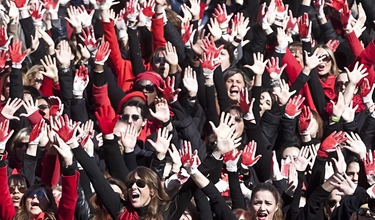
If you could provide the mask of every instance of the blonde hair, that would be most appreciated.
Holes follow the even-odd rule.
[[[35,79],[37,73],[44,70],[44,67],[41,65],[35,65],[29,69],[26,73],[26,77],[27,83],[23,85],[25,85],[34,86],[35,82],[34,83]]]
[[[29,127],[25,127],[25,128],[20,129],[15,135],[11,142],[10,147],[10,152],[14,152],[15,148],[15,147],[17,144],[22,142],[22,140],[26,138],[29,139],[30,134],[31,130]]]
[[[340,72],[339,67],[338,69],[337,63],[335,58],[334,53],[331,49],[331,48],[324,44],[320,44],[322,45],[317,46],[315,50],[317,50],[319,48],[326,50],[329,55],[331,58],[332,63],[330,71],[328,74],[331,75],[337,76]]]

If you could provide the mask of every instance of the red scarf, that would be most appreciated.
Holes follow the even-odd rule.
[[[131,208],[131,209],[126,208],[124,212],[123,212],[119,218],[119,220],[137,220],[139,219],[138,214],[135,210],[134,212],[134,209]]]
[[[44,220],[45,218],[45,214],[46,213],[42,212],[35,218],[31,218],[30,220]]]
[[[331,100],[335,100],[337,97],[337,96],[334,89],[335,86],[336,76],[331,75],[324,81],[320,80],[321,83],[324,90],[325,95]]]

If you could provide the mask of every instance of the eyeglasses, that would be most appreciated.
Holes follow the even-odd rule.
[[[40,104],[42,105],[38,105],[39,110],[44,110],[48,108],[49,108],[49,106],[45,104]]]
[[[134,185],[134,183],[138,186],[136,187],[143,188],[146,186],[146,182],[145,181],[140,179],[135,179],[137,180],[130,180],[126,183],[126,187],[129,189],[133,187],[132,186]]]
[[[13,194],[14,193],[16,188],[17,188],[20,193],[25,193],[27,189],[28,188],[24,185],[11,185],[13,186],[9,186],[10,195],[11,194]]]
[[[234,116],[234,121],[238,123],[242,121],[242,118],[237,116],[235,118]],[[229,119],[231,120],[232,116],[231,115]]]
[[[35,78],[35,83],[38,84],[42,84],[43,83],[43,79],[39,78]]]
[[[155,64],[164,63],[166,62],[166,58],[164,57],[154,57],[154,62]]]
[[[327,54],[325,54],[323,55],[318,58],[322,59],[322,61],[327,63],[333,59]]]
[[[31,190],[26,193],[26,198],[32,198],[36,196],[39,199],[45,198],[49,201],[48,197],[47,196],[45,191],[41,189],[37,190],[38,191]]]
[[[18,143],[14,146],[17,148],[29,147],[28,146],[29,143],[25,142],[21,142],[19,143]]]
[[[130,116],[134,122],[139,120],[140,118],[140,116],[135,114],[131,115],[127,114],[124,114],[120,116],[120,120],[123,121],[127,121],[125,122],[129,121]]]
[[[364,208],[362,208],[357,211],[357,215],[363,217],[370,217],[374,218],[375,216],[370,210],[371,209]]]
[[[137,83],[134,87],[134,90],[138,91],[142,91],[145,90],[150,93],[156,92],[155,91],[155,85],[151,84],[144,85],[138,84]]]
[[[340,81],[339,81],[335,83],[335,86],[339,88],[343,87],[343,86],[347,87],[349,83],[349,81],[344,82]]]

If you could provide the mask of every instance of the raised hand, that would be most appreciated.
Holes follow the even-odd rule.
[[[289,100],[286,106],[285,111],[285,115],[289,118],[294,118],[300,114],[302,110],[301,107],[302,103],[304,102],[305,98],[300,95],[298,95]]]
[[[95,113],[95,115],[98,121],[99,127],[101,131],[104,135],[113,134],[113,131],[116,124],[119,118],[118,114],[117,117],[115,113],[115,112],[111,106],[109,105],[104,105],[106,106],[101,106]]]
[[[322,63],[323,63],[323,58],[325,57],[320,54],[322,53],[319,53],[319,50],[315,50],[313,54],[310,56],[309,57],[307,51],[304,51],[305,59],[305,65],[304,69],[310,72],[315,68]]]
[[[91,138],[93,138],[94,130],[94,123],[92,120],[88,120],[78,129],[79,135],[78,141],[83,148],[85,148],[87,153],[88,149],[90,145],[93,145]]]
[[[277,99],[278,104],[284,106],[288,101],[291,96],[295,94],[296,91],[295,90],[290,92],[288,83],[286,83],[284,79],[281,79],[279,85],[280,83],[280,87],[274,87],[274,91],[273,94],[276,95]]]
[[[288,64],[284,64],[280,69],[279,64],[279,59],[277,56],[276,59],[273,57],[272,56],[271,60],[268,60],[268,65],[265,67],[268,72],[270,75],[271,79],[276,80],[280,79],[282,72],[287,65]]]
[[[371,152],[371,149],[370,151],[366,153],[366,159],[363,159],[363,160],[365,171],[366,174],[368,179],[370,179],[374,176],[375,172],[375,159],[374,161],[375,155],[375,151]]]
[[[220,119],[220,123],[218,127],[215,126],[211,121],[209,122],[213,131],[217,138],[217,146],[215,151],[222,155],[229,152],[235,148],[237,148],[241,143],[241,138],[239,134],[235,132],[235,128],[233,125],[231,128],[231,121],[230,117],[231,117],[229,113],[225,114],[226,113],[222,113]]]
[[[43,4],[41,2],[37,1],[36,0],[36,4],[32,11],[31,16],[34,21],[34,25],[37,27],[42,27],[43,25],[43,24],[42,20],[44,15],[46,11],[47,10],[43,9]]]
[[[86,33],[84,29],[82,32],[82,37],[81,35],[79,36],[81,39],[85,44],[88,49],[91,53],[95,53],[98,48],[98,43],[100,42],[101,38],[97,39],[96,40],[95,35],[93,27],[86,27]]]
[[[71,49],[69,43],[65,40],[64,40],[60,42],[60,48],[59,50],[55,50],[56,54],[56,57],[60,64],[60,67],[63,68],[69,68],[71,60],[70,61],[71,53]]]
[[[298,184],[298,176],[295,164],[293,163],[291,163],[290,167],[289,167],[287,179],[288,179],[288,187],[285,192],[287,195],[292,196],[293,196]]]
[[[189,65],[185,70],[183,80],[184,87],[187,89],[190,97],[194,97],[197,95],[198,89],[198,84],[197,80],[196,73]]]
[[[147,0],[149,1],[144,1],[142,7],[142,13],[147,17],[151,19],[151,18],[155,13],[155,9],[154,11],[155,5],[155,0]]]
[[[184,4],[180,6],[181,10],[181,11],[183,15],[183,17],[179,15],[176,16],[183,22],[188,22],[192,19],[192,15],[188,8],[186,4]]]
[[[220,65],[220,62],[218,61],[214,61],[214,54],[212,53],[208,53],[208,55],[205,51],[203,54],[203,58],[201,60],[199,57],[199,60],[203,69],[203,74],[207,80],[208,79],[213,78],[213,74],[215,69]]]
[[[9,38],[8,35],[6,26],[1,26],[0,33],[0,49],[3,50],[8,51],[8,47],[11,41],[12,37],[13,38],[12,34]]]
[[[68,115],[65,114],[64,117],[60,116],[59,117],[58,119],[53,119],[51,116],[51,126],[52,128],[65,143],[70,144],[71,144],[76,141],[76,135],[80,122],[74,122],[74,123],[70,120],[69,119]]]
[[[358,109],[359,105],[355,105],[357,106],[353,107],[353,101],[351,100],[348,106],[346,106],[344,111],[342,115],[341,114],[341,118],[346,122],[349,123],[353,121],[354,121],[356,110]]]
[[[258,161],[262,156],[263,155],[259,155],[255,156],[256,155],[257,143],[253,140],[247,144],[244,148],[242,155],[242,158],[241,165],[244,169],[248,169],[256,164]]]
[[[346,136],[345,138],[345,133],[341,131],[339,132],[334,131],[334,132],[329,135],[322,143],[319,148],[318,152],[318,156],[324,158],[328,158],[328,153],[333,152],[335,151],[338,146],[347,140]]]
[[[221,39],[222,35],[222,30],[221,30],[218,22],[217,19],[213,18],[210,18],[210,23],[207,24],[207,26],[212,36],[215,41]]]
[[[22,67],[22,63],[29,52],[29,49],[25,50],[22,54],[22,43],[23,42],[17,40],[13,41],[12,45],[9,45],[9,53],[12,63],[12,67],[20,69]]]
[[[351,132],[349,135],[347,132],[346,136],[347,138],[346,143],[349,145],[344,145],[344,149],[345,148],[355,153],[363,160],[366,158],[367,149],[364,143],[361,139],[359,135],[356,133]]]
[[[300,38],[304,40],[309,42],[311,39],[311,26],[312,26],[307,13],[304,13],[303,16],[299,17],[298,20],[298,26]]]
[[[129,123],[125,131],[122,131],[120,132],[121,136],[121,144],[123,145],[125,153],[130,153],[134,151],[136,145],[137,139],[138,136],[140,132],[136,131],[136,130],[133,123],[130,124]]]
[[[192,155],[191,148],[191,143],[187,141],[184,141],[183,144],[182,148],[180,151],[180,155],[182,166],[187,170],[188,174],[192,175],[198,171],[198,168],[200,164],[200,161],[198,155],[198,151],[196,150],[195,149]]]
[[[358,6],[358,17],[355,23],[352,28],[355,33],[357,37],[358,39],[366,29],[365,22],[366,24],[367,17],[365,12],[363,8],[361,3],[359,3]],[[350,27],[349,30],[350,32]],[[349,24],[348,26],[350,26]]]
[[[83,28],[87,28],[87,27],[91,26],[92,22],[92,19],[95,12],[95,11],[93,8],[88,14],[88,12],[84,6],[82,5],[76,9],[81,19],[80,18],[81,22]]]
[[[224,45],[221,45],[218,49],[215,44],[214,39],[213,37],[209,38],[207,36],[204,40],[203,38],[203,46],[202,44],[201,49],[207,54],[212,54],[213,59],[217,59],[219,56],[221,51],[224,47]]]
[[[44,119],[42,119],[39,123],[35,125],[30,133],[29,140],[29,144],[32,145],[38,145],[43,134],[43,130],[45,133],[46,128]]]
[[[309,156],[310,150],[309,152],[309,147],[305,146],[306,147],[302,147],[297,158],[296,158],[294,162],[296,170],[301,172],[305,172],[307,167],[309,164]]]
[[[166,99],[162,98],[156,98],[155,101],[155,112],[151,109],[150,108],[150,113],[152,116],[153,117],[157,119],[161,122],[164,123],[168,122],[169,119],[170,121],[170,112],[168,104]]]
[[[7,142],[12,135],[14,131],[15,130],[9,130],[9,120],[5,120],[5,121],[0,123],[0,153],[4,153],[6,146]]]
[[[14,2],[17,8],[21,10],[22,9],[26,9],[28,2],[28,0],[14,0]]]
[[[45,8],[46,8],[49,13],[57,13],[59,8],[59,0],[55,1],[56,0],[45,0],[44,3]]]
[[[232,12],[229,16],[227,13],[226,9],[226,5],[224,4],[220,5],[219,3],[217,7],[217,8],[214,9],[213,17],[217,20],[219,24],[221,29],[226,28],[227,28],[230,20],[233,15],[233,13]]]
[[[343,175],[337,174],[336,173],[333,177],[335,181],[330,181],[330,184],[334,186],[338,189],[339,192],[337,194],[341,196],[348,196],[353,195],[357,187],[357,185],[344,173]]]
[[[177,101],[178,95],[181,90],[182,89],[175,89],[175,78],[173,75],[172,78],[169,76],[167,78],[166,84],[164,89],[158,87],[159,91],[162,92],[162,93],[164,97],[169,103],[173,103],[173,102]]]
[[[170,65],[171,66],[177,66],[178,64],[178,58],[177,54],[176,49],[172,44],[173,43],[167,42],[166,49],[167,50],[163,51],[163,54],[166,60]]]
[[[325,2],[325,5],[329,6],[330,7],[331,7],[337,11],[341,11],[339,10],[343,9],[344,6],[346,2],[345,0],[331,0],[330,4],[329,2]]]
[[[42,58],[40,61],[43,66],[45,70],[46,71],[42,72],[45,76],[53,80],[54,83],[58,82],[58,71],[56,63],[56,58],[51,58],[53,57],[49,56],[50,55],[44,57],[45,61]]]
[[[334,53],[340,44],[340,43],[339,41],[335,39],[336,40],[330,40],[326,43],[326,47],[327,45]]]
[[[342,9],[338,12],[340,12],[340,17],[341,23],[343,28],[346,29],[349,23],[351,15],[351,12],[345,0],[345,4],[344,4]]]
[[[71,5],[67,10],[68,17],[65,17],[65,21],[66,19],[76,31],[76,33],[80,33],[82,30],[82,23],[83,19],[80,14],[79,13],[77,8]],[[82,20],[80,19],[82,18]],[[90,21],[91,23],[91,20]]]
[[[33,115],[35,112],[35,114],[39,114],[38,101],[38,100],[33,101],[33,99],[29,99],[31,100],[26,100],[22,102],[22,104],[26,111],[26,113],[21,113],[20,116],[23,117],[29,117]]]
[[[250,102],[248,95],[249,97],[248,93],[249,93],[247,88],[243,88],[240,94],[239,105],[241,109],[245,114],[244,119],[250,121],[250,122],[255,120],[255,117],[253,113],[253,104],[255,100],[254,97]]]
[[[181,160],[179,152],[173,143],[171,143],[171,147],[169,149],[168,147],[168,152],[172,160],[172,172],[179,173],[180,173],[180,169],[182,165],[181,162]]]
[[[0,73],[2,73],[5,69],[9,67],[10,66],[6,65],[7,62],[9,58],[9,53],[8,55],[7,51],[3,50],[0,49]]]
[[[190,3],[190,9],[188,6],[187,8],[192,15],[193,19],[195,20],[199,20],[200,10],[201,10],[200,5],[200,0],[191,0],[189,1]]]
[[[351,72],[348,68],[344,67],[347,73],[349,80],[350,83],[354,85],[357,85],[362,79],[368,75],[368,73],[366,73],[367,70],[368,69],[363,66],[365,65],[358,63],[360,62],[356,62],[354,67],[352,71]]]
[[[252,66],[246,65],[244,65],[244,67],[249,69],[253,71],[255,75],[262,75],[266,67],[266,65],[268,62],[268,60],[264,61],[264,55],[261,53],[253,53],[253,57],[254,63]]]
[[[140,8],[140,7],[137,0],[131,0],[126,3],[126,16],[128,21],[132,22],[136,22],[139,14]]]
[[[79,69],[76,69],[75,75],[73,83],[73,95],[80,97],[84,96],[83,95],[83,93],[89,82],[89,78],[88,69],[83,65],[81,65]]]
[[[337,161],[336,158],[332,158],[333,161],[335,165],[335,172],[342,175],[343,174],[344,174],[347,168],[347,164],[346,164],[344,156],[342,152],[341,148],[336,148],[337,157]]]
[[[63,139],[58,136],[56,136],[56,144],[53,144],[53,146],[61,156],[63,159],[63,166],[65,167],[69,166],[73,164],[73,154],[70,147],[68,145]]]
[[[224,157],[224,162],[226,166],[227,171],[230,172],[237,172],[237,164],[239,160],[242,153],[242,151],[237,151],[237,152],[233,149],[232,151],[225,154],[224,153],[223,159]]]
[[[288,16],[285,30],[289,33],[296,34],[296,30],[295,32],[297,26],[298,20],[298,19],[293,17],[293,14],[291,10],[289,10],[289,16]]]
[[[313,1],[314,5],[314,8],[317,13],[318,17],[320,17],[320,18],[324,16],[325,16],[324,11],[325,0],[315,0]]]
[[[193,25],[189,25],[191,24],[188,22],[183,22],[181,26],[181,36],[182,40],[185,45],[185,46],[190,45],[190,42],[193,42],[194,37],[196,30],[195,28],[193,31]]]
[[[346,108],[343,94],[340,91],[338,95],[338,99],[336,103],[336,105],[332,99],[331,101],[333,108],[332,107],[333,111],[332,117],[338,120],[340,119]]]
[[[158,130],[158,134],[157,141],[155,142],[150,139],[147,139],[148,142],[152,145],[156,152],[156,155],[159,160],[163,160],[164,159],[170,145],[170,142],[173,136],[172,134],[169,134],[169,132],[167,128],[161,128]]]
[[[109,44],[106,40],[106,42],[102,43],[99,47],[98,51],[96,52],[95,59],[95,63],[99,65],[104,65],[104,64],[107,60],[111,52],[111,50],[109,48]]]
[[[299,122],[299,126],[300,134],[303,135],[308,135],[310,131],[312,116],[310,108],[306,106],[304,106],[302,110],[302,114],[300,115]]]
[[[4,107],[3,107],[1,111],[1,115],[5,117],[6,119],[11,120],[20,120],[19,117],[14,116],[14,114],[22,105],[23,104],[22,99],[20,99],[16,98],[12,100],[9,98],[6,103]]]
[[[58,117],[62,115],[63,109],[63,104],[61,102],[60,98],[55,96],[50,96],[49,99],[51,105],[50,108],[50,116],[54,117]]]

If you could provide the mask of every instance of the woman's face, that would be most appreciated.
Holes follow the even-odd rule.
[[[348,86],[349,81],[347,73],[342,73],[338,75],[336,79],[335,86],[335,90],[337,95],[340,92],[344,93],[346,90],[347,84]]]
[[[26,209],[29,215],[30,216],[35,217],[39,215],[39,214],[47,209],[49,202],[47,196],[47,194],[44,188],[37,188],[36,190],[28,191],[25,196],[26,196],[25,205],[26,205]]]
[[[276,199],[275,198],[271,192],[266,190],[264,191],[259,191],[255,194],[253,199],[251,203],[254,215],[255,215],[255,219],[260,220],[272,220],[274,215],[278,208],[276,203]]]
[[[265,111],[270,110],[271,110],[272,106],[272,100],[270,95],[271,94],[267,92],[263,92],[262,94],[261,92],[260,101],[260,116],[262,116],[263,115]]]
[[[226,87],[228,95],[232,102],[237,103],[240,98],[240,94],[243,88],[245,88],[245,83],[242,74],[238,73],[230,77],[226,80]]]
[[[154,64],[156,69],[154,71],[158,73],[164,77],[165,78],[167,77],[169,73],[170,67],[169,63],[167,62],[162,52],[160,52],[157,56],[153,58],[154,60]]]
[[[34,87],[38,90],[40,90],[40,88],[43,82],[44,77],[42,73],[38,72],[35,74],[35,78],[30,82],[33,87]]]
[[[322,48],[317,48],[318,52],[319,55],[320,53],[322,58],[323,56],[323,62],[320,64],[319,64],[317,68],[318,72],[319,75],[322,76],[330,73],[332,65],[332,58],[326,50]]]
[[[140,208],[145,206],[149,204],[154,193],[153,190],[149,188],[145,181],[140,179],[141,178],[137,175],[136,175],[134,180],[130,180],[126,185],[127,185],[128,197],[129,201],[134,208]]]
[[[157,89],[156,87],[151,81],[147,80],[141,80],[135,85],[134,90],[143,92],[144,94],[147,98],[147,104],[149,105],[154,102],[155,99],[157,95]]]
[[[29,140],[29,138],[27,137],[25,138],[23,138],[21,142],[16,143],[15,148],[16,156],[19,161],[23,161],[23,157],[26,152],[28,146]]]
[[[290,50],[292,54],[296,59],[301,66],[302,67],[304,67],[303,57],[302,48],[300,47],[294,46],[290,48]]]
[[[24,193],[27,189],[27,186],[19,183],[14,183],[13,180],[9,186],[10,194],[12,201],[13,204],[16,209],[18,209],[19,208],[21,199],[24,194]]]
[[[38,106],[39,110],[43,112],[44,114],[43,118],[47,120],[49,120],[50,112],[50,108],[47,102],[45,101],[47,100],[42,99],[38,99]]]
[[[244,130],[244,124],[243,119],[238,111],[234,110],[232,110],[230,111],[231,119],[230,124],[235,126],[235,132],[238,133],[239,136],[241,136]]]
[[[224,71],[230,67],[230,57],[228,51],[226,49],[222,49],[219,56],[219,61],[221,62],[221,66],[223,72]]]
[[[340,206],[340,202],[342,198],[338,193],[340,192],[336,189],[334,189],[329,196],[328,205],[327,203],[327,208],[326,210],[328,215],[331,215],[332,213],[335,209],[336,208]]]
[[[286,160],[288,158],[291,160],[289,161],[293,161],[297,158],[300,151],[297,147],[289,147],[285,149],[284,150],[282,156],[282,160]]]
[[[350,179],[354,182],[354,184],[358,185],[358,183],[360,167],[358,162],[352,162],[348,165],[346,173]]]

